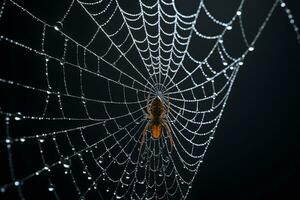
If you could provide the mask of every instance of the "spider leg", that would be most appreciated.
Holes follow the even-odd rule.
[[[147,124],[146,124],[142,134],[142,138],[140,142],[140,149],[141,151],[145,138],[145,136],[150,125],[150,123],[148,120]]]
[[[169,137],[170,142],[171,146],[171,152],[173,148],[173,146],[175,146],[173,138],[171,133],[171,129],[169,123],[164,120],[162,120],[162,124],[163,126],[166,130]]]

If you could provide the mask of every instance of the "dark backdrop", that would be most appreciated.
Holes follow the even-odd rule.
[[[255,51],[250,53],[247,57],[237,76],[214,140],[209,147],[204,161],[194,182],[189,199],[295,199],[300,198],[299,190],[300,166],[299,152],[300,148],[299,141],[299,114],[298,110],[299,94],[299,76],[300,46],[297,42],[296,35],[289,23],[286,13],[278,7],[264,30],[255,47]],[[246,2],[244,20],[249,39],[253,37],[268,11],[273,1],[257,1]],[[14,58],[11,54],[15,49],[1,44],[1,78],[10,76],[6,74],[20,74],[18,67],[25,57]],[[45,14],[43,18],[53,24],[59,17],[55,13],[63,13],[65,7],[59,7],[55,2],[44,7],[33,2],[27,2],[28,7]],[[1,106],[3,110],[13,110],[15,101],[10,90],[5,89],[5,85],[1,85]],[[226,15],[226,8],[231,6],[232,1],[207,1],[208,7],[221,16]],[[1,22],[0,33],[11,33],[14,25],[14,14],[11,13],[9,17],[5,16],[5,23]],[[288,4],[294,16],[296,23],[300,21],[299,2],[291,0]],[[180,5],[185,6],[184,11],[189,12],[194,4],[179,2]],[[34,28],[28,27],[20,27],[26,34],[35,32]],[[26,101],[27,110],[34,109],[36,105]],[[1,127],[1,139],[3,139],[4,122],[2,118]],[[234,40],[228,40],[227,45],[235,46]],[[32,41],[33,46],[40,44],[40,41]],[[34,77],[40,79],[38,72]],[[57,10],[52,13],[48,10]],[[31,163],[35,160],[26,160]],[[130,8],[130,2],[126,5]]]

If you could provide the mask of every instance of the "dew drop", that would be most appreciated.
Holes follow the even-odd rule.
[[[9,137],[8,136],[5,140],[6,144],[11,144],[12,143],[12,139]]]
[[[22,120],[23,117],[21,113],[19,112],[15,114],[17,115],[14,117],[15,120],[18,121]]]
[[[1,187],[0,190],[1,193],[4,193],[6,189],[3,187]]]
[[[59,63],[60,61],[60,65],[64,65],[65,64],[65,60],[63,58],[61,59],[60,59]]]
[[[131,178],[129,177],[131,176],[127,175],[125,177],[127,180]]]
[[[285,7],[286,5],[283,1],[281,4],[281,7]]]
[[[14,184],[16,186],[20,186],[20,181],[15,181]]]
[[[44,168],[44,170],[48,171],[49,173],[50,171],[50,169],[48,165],[45,165]]]
[[[123,197],[116,195],[116,199],[121,199]]]
[[[106,189],[106,192],[109,192],[110,190],[108,186]]]
[[[61,160],[61,164],[62,164],[64,168],[69,169],[71,164],[70,160],[66,158],[64,158]]]
[[[225,61],[223,61],[223,65],[226,66],[229,64]]]
[[[48,191],[50,192],[54,191],[54,186],[51,182],[48,187]]]
[[[232,26],[230,25],[229,25],[225,28],[228,30],[232,30]]]
[[[39,138],[39,142],[42,143],[46,140],[43,138]]]
[[[252,46],[251,46],[247,49],[250,51],[254,51],[254,47]]]
[[[244,63],[241,59],[238,63],[241,67]]]
[[[20,142],[24,143],[25,142],[25,138],[20,138]]]
[[[103,159],[102,155],[99,159],[99,163],[102,164],[103,163]]]
[[[237,14],[239,17],[242,13],[239,9],[236,14]]]
[[[218,41],[220,42],[218,43],[223,43],[224,42],[222,38],[221,37]]]
[[[62,22],[59,21],[55,23],[57,24],[54,25],[54,29],[57,31],[63,30],[62,29],[63,25]]]

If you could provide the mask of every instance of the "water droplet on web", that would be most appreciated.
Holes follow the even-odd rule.
[[[62,164],[64,168],[65,168],[69,169],[71,164],[70,160],[67,158],[63,158],[61,161]]]
[[[232,26],[230,25],[229,25],[225,28],[228,30],[232,30]]]
[[[219,41],[219,43],[223,43],[223,39],[221,38],[217,41]]]
[[[244,64],[243,60],[241,60],[237,63],[241,66]]]
[[[81,172],[84,174],[88,173],[84,170]]]
[[[99,159],[99,163],[102,164],[103,163],[103,159],[102,155]]]
[[[4,187],[0,187],[0,192],[3,193],[4,193],[6,189]]]
[[[248,50],[250,51],[254,51],[254,47],[253,46],[249,46]]]
[[[65,60],[63,59],[64,58],[60,59],[60,65],[64,65],[65,64]]]
[[[24,143],[25,142],[25,138],[20,138],[20,142]]]
[[[93,178],[90,176],[88,176],[88,180],[91,180]]]
[[[15,120],[18,121],[22,120],[23,117],[21,113],[19,112],[15,114],[17,115],[14,117]]]
[[[17,180],[14,182],[15,187],[16,186],[20,186],[21,182]]]
[[[129,180],[127,179],[130,179],[130,177],[131,176],[127,175],[126,174],[125,179]]]
[[[50,171],[50,169],[48,165],[45,165],[44,168],[44,170],[48,171],[49,173]]]
[[[44,137],[40,137],[39,140],[40,143],[42,143],[46,140],[45,139]]]
[[[116,199],[121,199],[123,197],[116,195]]]
[[[63,26],[62,22],[59,21],[57,22],[56,23],[54,26],[54,28],[57,32],[58,31],[62,30]]]
[[[225,61],[223,61],[223,65],[226,66],[229,64]]]
[[[9,137],[8,136],[5,140],[6,144],[11,144],[12,143],[12,139]]]
[[[109,192],[110,190],[110,188],[108,186],[106,189],[106,192]]]
[[[242,13],[239,9],[236,14],[237,14],[239,17]]]
[[[48,187],[48,191],[50,192],[54,191],[54,186],[51,182]]]
[[[285,7],[286,5],[283,1],[281,4],[281,7]]]

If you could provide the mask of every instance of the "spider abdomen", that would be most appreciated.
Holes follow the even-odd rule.
[[[158,123],[158,125],[153,125],[151,131],[151,136],[155,139],[159,139],[159,138],[161,134],[161,127]]]

